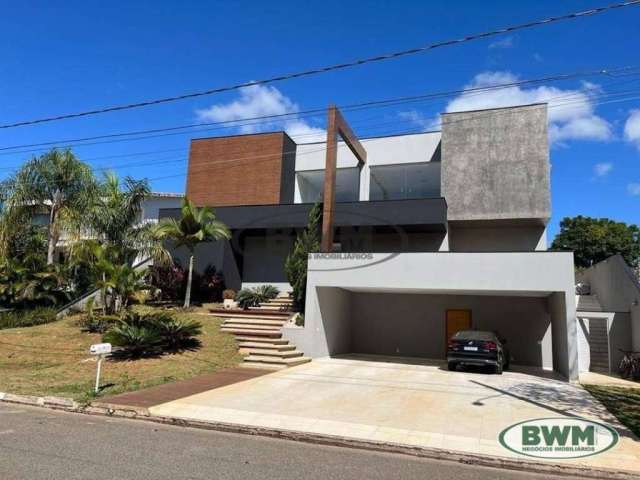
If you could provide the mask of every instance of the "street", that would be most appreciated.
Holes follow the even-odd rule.
[[[542,479],[553,480],[567,477],[543,476],[397,455],[307,444],[281,440],[162,425],[137,421],[80,415],[9,404],[0,404],[0,476],[3,480],[86,479],[96,480],[131,479],[264,479],[382,479],[391,478],[414,479],[452,479],[463,480],[480,479],[503,480]]]

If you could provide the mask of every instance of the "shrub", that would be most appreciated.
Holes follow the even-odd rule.
[[[120,317],[116,315],[86,315],[78,321],[78,326],[84,331],[90,333],[104,333],[108,330],[120,320]]]
[[[0,313],[0,329],[27,327],[50,323],[57,320],[57,314],[56,309],[44,307],[40,307],[29,310],[16,310]]]
[[[147,309],[140,309],[127,312],[117,324],[103,336],[103,341],[111,343],[115,346],[122,347],[122,354],[131,357],[139,357],[147,355],[153,355],[168,351],[175,351],[197,347],[199,343],[195,337],[202,333],[202,325],[198,322],[179,319],[172,313],[168,311],[155,311]]]
[[[223,292],[223,299],[228,300],[235,300],[236,296],[236,291],[232,289],[225,289]]]
[[[251,289],[241,289],[236,296],[236,300],[241,308],[246,309],[250,307],[257,306],[262,303],[274,298],[278,295],[279,291],[274,285],[262,285]]]
[[[158,332],[154,329],[121,321],[110,330],[103,336],[103,341],[122,348],[124,353],[128,356],[135,357],[159,353],[161,345],[161,338]]]
[[[174,301],[184,297],[186,285],[186,275],[184,270],[177,262],[172,265],[166,266],[154,265],[149,267],[147,279],[148,283],[160,290],[160,299]]]
[[[224,280],[222,273],[217,271],[216,267],[209,264],[201,275],[194,275],[193,282],[197,286],[191,297],[201,302],[220,302],[222,299],[224,287],[225,287]]]

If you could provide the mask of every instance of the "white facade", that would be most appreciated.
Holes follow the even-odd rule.
[[[426,253],[370,254],[360,258],[347,258],[329,255],[310,259],[307,286],[305,327],[286,327],[283,334],[308,355],[315,357],[351,352],[364,342],[387,342],[391,332],[397,332],[412,341],[444,346],[445,336],[439,334],[446,309],[471,308],[476,310],[475,328],[500,329],[509,334],[515,359],[537,367],[556,370],[574,381],[579,374],[572,253],[556,252],[452,253]],[[436,322],[424,330],[424,337],[416,339],[420,329],[408,328],[402,321],[408,317],[414,324],[422,317],[425,322]],[[362,312],[364,306],[384,294],[386,299],[377,310]],[[383,330],[377,315],[386,316],[393,330]],[[406,295],[420,296],[418,300],[406,300]],[[422,356],[438,351],[425,349]],[[407,304],[414,305],[414,309],[404,310]],[[436,308],[442,309],[441,315],[434,313]]]
[[[439,158],[437,154],[441,136],[440,132],[423,133],[364,139],[360,140],[367,153],[367,160],[360,172],[359,184],[356,198],[361,201],[366,201],[370,199],[371,169],[376,167],[419,163],[424,164],[430,162],[439,163]],[[300,173],[324,170],[326,159],[325,142],[319,143],[301,144],[296,147],[296,178],[294,203],[311,203],[315,200],[308,199],[304,201],[300,181]],[[358,162],[356,158],[343,141],[338,143],[337,169],[357,168]],[[438,166],[434,166],[427,174],[433,177],[433,183],[440,184],[440,172]],[[322,179],[316,184],[317,188],[322,189]]]

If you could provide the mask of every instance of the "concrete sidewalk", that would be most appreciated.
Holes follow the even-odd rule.
[[[552,378],[545,378],[525,372],[506,372],[502,376],[463,372],[449,372],[439,364],[416,360],[412,363],[395,359],[350,356],[345,358],[320,359],[308,364],[281,371],[149,408],[151,415],[208,422],[217,422],[312,433],[430,448],[438,448],[479,455],[534,460],[511,452],[499,445],[498,436],[501,430],[517,422],[542,417],[565,417],[578,416],[607,423],[617,429],[621,439],[613,449],[598,455],[578,459],[548,461],[579,466],[640,472],[640,442],[580,386]]]

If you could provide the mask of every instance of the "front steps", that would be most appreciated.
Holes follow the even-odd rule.
[[[306,356],[287,340],[282,338],[282,328],[287,322],[291,311],[292,303],[290,297],[281,295],[270,301],[244,311],[212,311],[211,314],[224,319],[221,331],[234,334],[239,347],[239,351],[244,357],[242,366],[250,368],[272,369],[277,370],[309,362],[311,359]]]

